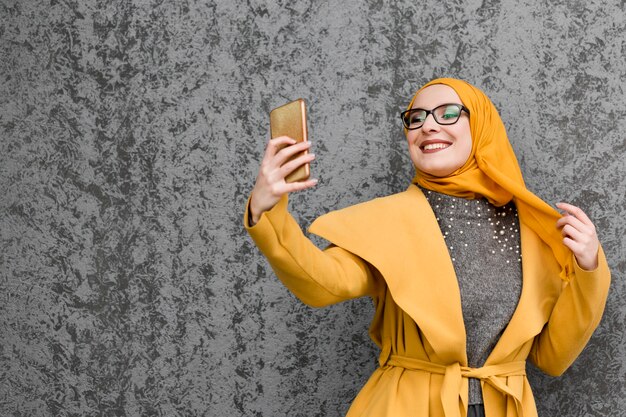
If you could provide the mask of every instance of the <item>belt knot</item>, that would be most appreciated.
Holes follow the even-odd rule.
[[[424,371],[444,376],[441,391],[441,399],[445,417],[466,417],[468,401],[468,385],[467,378],[476,378],[491,386],[514,401],[518,416],[523,417],[521,394],[514,391],[504,382],[502,378],[512,376],[526,376],[525,361],[517,361],[474,368],[463,366],[458,362],[448,365],[444,365],[409,357],[391,354],[383,365],[401,367],[409,370]]]

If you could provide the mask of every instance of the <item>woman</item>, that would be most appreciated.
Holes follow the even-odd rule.
[[[287,210],[287,193],[313,187],[316,180],[287,184],[283,179],[293,169],[315,158],[311,153],[286,163],[290,156],[308,147],[285,137],[270,140],[244,218],[246,228],[283,283],[302,301],[313,306],[322,306],[361,296],[372,296],[377,309],[369,333],[381,350],[378,367],[354,401],[347,416],[481,416],[538,416],[525,371],[526,358],[550,375],[561,375],[581,352],[602,317],[611,277],[592,222],[580,208],[564,203],[556,205],[566,213],[561,215],[525,188],[516,159],[496,109],[483,92],[465,82],[453,79],[436,79],[419,89],[402,115],[409,151],[417,172],[412,185],[404,192],[325,214],[313,223],[309,230],[332,243],[322,252],[305,237]]]

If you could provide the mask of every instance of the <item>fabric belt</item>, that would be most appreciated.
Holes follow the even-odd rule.
[[[445,417],[466,417],[468,404],[468,378],[476,378],[491,386],[514,401],[518,417],[523,417],[522,409],[521,394],[513,391],[501,378],[511,376],[525,376],[526,361],[511,362],[474,368],[462,366],[457,362],[447,366],[408,357],[391,354],[384,365],[400,367],[410,370],[415,370],[444,375],[441,391],[441,399]]]

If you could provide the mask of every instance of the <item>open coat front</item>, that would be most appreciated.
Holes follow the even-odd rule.
[[[584,347],[600,320],[608,292],[610,275],[603,252],[599,252],[599,267],[593,271],[584,271],[575,264],[575,278],[566,284],[559,277],[560,266],[553,260],[538,261],[537,252],[543,243],[531,229],[521,224],[523,287],[517,308],[508,326],[483,367],[475,369],[467,367],[466,340],[459,289],[445,243],[432,210],[420,189],[412,184],[407,191],[329,213],[317,219],[309,230],[333,243],[322,252],[306,238],[287,210],[287,199],[283,198],[273,209],[265,213],[254,227],[249,227],[245,216],[246,228],[283,283],[306,304],[321,306],[365,295],[372,297],[377,308],[370,330],[371,337],[381,349],[380,366],[372,375],[351,406],[347,416],[440,417],[466,416],[468,376],[481,379],[487,417],[537,416],[532,393],[525,374],[525,361],[528,356],[539,368],[552,375],[559,375],[570,365]]]

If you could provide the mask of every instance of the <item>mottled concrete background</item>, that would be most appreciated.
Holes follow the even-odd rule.
[[[292,197],[291,209],[304,227],[323,212],[405,189],[412,175],[398,115],[417,86],[436,76],[462,77],[484,89],[500,109],[530,188],[550,202],[565,200],[582,206],[595,219],[615,278],[600,329],[574,366],[561,378],[550,378],[530,370],[541,416],[626,416],[626,142],[626,24],[623,0],[495,1],[320,1],[112,0],[2,0],[0,4],[0,416],[340,416],[376,365],[377,351],[366,335],[372,309],[367,299],[316,310],[301,305],[279,283],[244,231],[240,219],[264,149],[270,108],[300,96],[309,102],[311,134],[318,159],[313,168],[319,187]]]

